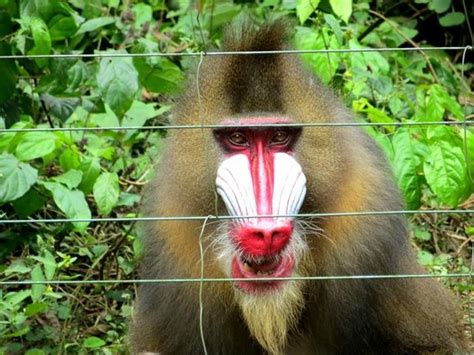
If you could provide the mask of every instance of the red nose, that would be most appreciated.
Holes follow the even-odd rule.
[[[264,221],[254,225],[248,225],[237,228],[233,234],[239,247],[245,254],[253,256],[266,256],[279,253],[288,243],[292,234],[293,228],[291,222],[280,223]]]

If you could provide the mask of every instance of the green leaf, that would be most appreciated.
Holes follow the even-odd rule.
[[[432,240],[431,239],[431,235],[429,231],[421,228],[422,227],[416,227],[414,231],[415,238],[419,240],[426,241]]]
[[[30,216],[44,206],[48,199],[44,196],[34,189],[30,189],[28,192],[19,198],[12,201],[12,205],[16,213],[19,217],[24,219]]]
[[[12,274],[25,274],[31,272],[31,267],[26,266],[24,262],[20,259],[17,259],[12,262],[4,272],[5,276],[8,276]]]
[[[80,183],[79,188],[86,194],[90,193],[93,189],[94,184],[97,178],[100,174],[100,162],[98,158],[85,157],[81,163],[79,168],[83,173],[81,184]]]
[[[303,24],[317,8],[319,4],[320,0],[297,0],[296,7],[296,12],[301,25],[302,24]]]
[[[59,163],[64,170],[67,171],[73,169],[80,169],[81,161],[81,156],[79,152],[78,153],[78,148],[74,145],[67,147],[61,154],[59,158]]]
[[[43,182],[42,184],[52,193],[54,201],[60,210],[65,213],[67,218],[76,219],[91,219],[91,212],[82,191],[74,190],[70,190],[59,183],[53,182]],[[73,222],[74,227],[81,232],[84,232],[90,222]]]
[[[82,171],[77,170],[73,169],[70,169],[70,170],[63,174],[59,176],[53,177],[52,180],[61,183],[65,185],[70,189],[77,187],[80,183],[82,179],[82,175],[83,175]]]
[[[177,91],[180,87],[184,79],[184,77],[178,66],[166,58],[160,57],[137,58],[139,57],[133,59],[133,63],[138,72],[140,83],[149,91],[156,93],[172,93]],[[140,39],[138,43],[132,50],[133,53],[146,53],[159,52],[159,48],[157,43],[146,39]]]
[[[352,13],[352,0],[329,0],[329,2],[334,13],[336,15],[341,18],[344,22],[348,23],[348,21]]]
[[[33,284],[31,288],[31,297],[33,301],[39,301],[41,297],[44,293],[46,289],[46,285],[44,284]],[[32,281],[45,281],[45,279],[42,271],[40,266],[36,265],[38,266],[35,266],[31,273],[31,277]]]
[[[48,22],[50,35],[52,41],[63,40],[72,36],[76,32],[78,28],[75,19],[71,16],[56,15],[49,23]]]
[[[31,296],[31,290],[18,290],[17,292],[13,292],[8,294],[5,298],[6,302],[11,305],[15,306],[19,304],[25,300],[27,298]]]
[[[153,104],[146,104],[140,101],[135,100],[130,109],[126,113],[122,121],[122,127],[142,127],[146,121],[152,118],[157,116],[157,111],[155,109]]]
[[[433,255],[429,252],[424,250],[420,250],[417,254],[417,259],[420,264],[426,267],[426,266],[430,266],[433,264],[434,260],[434,259]]]
[[[41,17],[46,23],[55,15],[61,14],[64,15],[68,15],[72,14],[72,10],[67,3],[63,0],[20,0],[20,14],[22,18],[29,16],[34,17]]]
[[[137,3],[134,7],[133,5],[132,11],[135,17],[134,24],[135,29],[139,30],[145,23],[147,23],[151,22],[152,18],[152,13],[153,11],[151,6],[143,3]]]
[[[97,77],[98,87],[103,97],[105,103],[109,105],[112,110],[120,117],[130,108],[135,97],[137,96],[139,88],[138,79],[138,74],[134,66],[133,66],[131,58],[105,58],[101,60],[99,70]]]
[[[141,200],[141,196],[137,194],[127,193],[125,192],[121,192],[117,203],[116,206],[126,206],[131,207],[137,203]]]
[[[444,27],[449,27],[463,24],[465,21],[465,17],[463,13],[459,12],[452,12],[445,15],[439,19],[440,24]]]
[[[456,207],[466,196],[469,191],[469,187],[467,173],[467,168],[462,149],[452,145],[447,142],[442,141],[430,146],[430,156],[424,163],[423,168],[427,182],[431,189],[436,195],[440,202],[451,207]]]
[[[76,97],[55,97],[51,95],[47,94],[41,94],[41,99],[45,104],[48,110],[55,116],[63,121],[70,117],[70,116],[74,111],[80,104],[80,99]]]
[[[37,180],[38,174],[37,170],[32,167],[28,164],[19,161],[12,155],[8,154],[0,155],[0,203],[2,203],[14,200],[24,195]]]
[[[99,348],[105,345],[106,344],[105,341],[97,337],[93,336],[92,336],[85,339],[83,345],[87,348]]]
[[[94,185],[93,190],[94,197],[98,207],[100,214],[105,215],[109,214],[118,201],[120,191],[119,186],[119,181],[118,177],[116,173],[104,172],[97,179]]]
[[[330,26],[340,45],[344,44],[343,43],[343,35],[341,27],[338,20],[331,14],[324,14],[324,18],[326,23]]]
[[[298,27],[295,39],[297,48],[305,50],[322,49],[336,49],[340,48],[339,44],[335,36],[330,34],[328,28],[322,28],[318,34],[314,29]],[[303,59],[320,78],[324,83],[328,83],[334,75],[341,61],[341,56],[332,54],[303,55]]]
[[[421,160],[419,156],[419,148],[417,148],[417,144],[421,144],[410,136],[410,131],[406,129],[398,129],[392,140],[392,142],[394,149],[394,158],[393,163],[395,175],[397,179],[398,185],[402,191],[406,204],[409,209],[416,209],[420,206],[421,192],[421,183],[419,173],[421,169]]]
[[[45,270],[46,279],[51,281],[54,277],[57,266],[57,264],[53,255],[47,250],[43,251],[43,256],[30,256],[30,258],[40,262],[42,263]]]
[[[30,27],[32,34],[34,46],[28,53],[29,55],[48,54],[50,53],[52,47],[51,40],[47,25],[45,23],[42,19],[36,17],[32,17],[30,23]],[[39,67],[45,67],[47,64],[47,59],[35,59]]]
[[[28,349],[25,353],[25,355],[45,355],[47,354],[44,350],[35,348],[31,349]]]
[[[442,13],[448,10],[451,5],[451,0],[430,0],[428,5],[428,9],[433,10],[438,13]]]
[[[16,148],[16,155],[18,159],[23,160],[30,160],[38,158],[43,157],[51,153],[55,150],[57,136],[50,132],[26,132],[21,138]]]
[[[43,302],[35,302],[28,305],[25,310],[25,315],[29,317],[36,315],[36,314],[46,312],[48,309],[48,304]]]
[[[77,35],[85,33],[94,31],[102,27],[106,26],[115,22],[115,18],[113,17],[98,17],[100,18],[96,18],[85,21],[80,27],[78,31],[76,33]]]

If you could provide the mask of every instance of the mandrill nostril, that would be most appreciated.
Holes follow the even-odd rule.
[[[248,255],[257,255],[264,256],[270,254],[277,253],[284,249],[290,240],[293,228],[290,222],[282,225],[278,225],[272,223],[271,225],[266,224],[263,226],[244,226],[239,228],[235,232],[236,241],[240,248]]]

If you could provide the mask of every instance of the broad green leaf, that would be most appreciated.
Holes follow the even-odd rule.
[[[79,169],[83,172],[83,176],[79,188],[86,194],[90,193],[93,189],[93,187],[97,178],[100,174],[100,162],[98,158],[85,157],[81,163]]]
[[[29,189],[27,193],[11,202],[14,209],[16,213],[20,218],[24,219],[30,216],[44,206],[48,199],[45,196],[34,189]]]
[[[53,177],[52,180],[56,181],[65,185],[70,189],[72,189],[78,186],[82,180],[83,172],[78,170],[72,169],[70,169],[70,170],[63,174],[59,176]]]
[[[100,213],[101,215],[105,215],[109,214],[118,201],[120,191],[119,186],[119,181],[118,177],[116,173],[104,172],[97,179],[94,185],[93,190],[94,197]]]
[[[429,231],[420,227],[415,227],[414,234],[416,239],[424,241],[428,241],[431,239],[431,235]]]
[[[452,12],[445,15],[439,19],[440,24],[444,27],[449,27],[463,24],[465,21],[465,17],[463,13],[459,12]]]
[[[430,156],[424,163],[423,168],[426,180],[431,189],[436,195],[441,204],[447,205],[451,207],[456,207],[466,196],[469,191],[469,186],[467,174],[467,168],[462,149],[451,145],[447,142],[442,141],[430,146]]]
[[[434,261],[434,257],[433,256],[430,252],[423,250],[419,250],[417,254],[417,259],[420,264],[426,267],[426,266],[430,266],[432,265]]]
[[[71,15],[73,11],[65,0],[20,0],[20,14],[22,18],[27,16],[36,17],[41,17],[45,22],[49,22],[52,17],[59,14],[66,15]]]
[[[49,132],[26,132],[21,138],[16,148],[16,155],[18,159],[23,160],[30,160],[43,157],[51,153],[55,150],[57,136],[53,133]]]
[[[343,43],[343,35],[341,27],[338,20],[331,14],[324,14],[324,18],[326,23],[330,26],[340,45],[344,44]]]
[[[76,33],[77,35],[82,34],[88,32],[94,31],[102,27],[106,26],[115,22],[115,18],[113,17],[100,17],[92,19],[91,19],[84,22],[80,27]]]
[[[45,312],[48,310],[49,306],[47,303],[41,302],[35,302],[28,305],[25,310],[25,315],[27,315],[29,317],[36,315],[36,314]]]
[[[38,174],[37,170],[32,167],[28,164],[19,161],[12,155],[8,154],[0,155],[0,204],[6,202],[14,200],[24,195],[37,180]]]
[[[97,337],[93,336],[92,336],[85,339],[83,345],[87,348],[99,348],[105,345],[106,344],[105,341]]]
[[[92,19],[101,17],[102,13],[102,1],[100,0],[87,0],[89,1],[84,1],[84,9],[81,14],[81,15],[88,19]]]
[[[70,116],[74,111],[80,104],[80,99],[76,97],[57,97],[47,94],[42,94],[41,99],[44,103],[49,111],[55,116],[63,121],[70,117]]]
[[[370,122],[377,123],[391,123],[395,122],[395,120],[379,109],[372,106],[366,98],[361,98],[352,102],[353,110],[358,113],[364,113],[367,117]],[[394,126],[384,126],[385,129],[390,132],[394,131]]]
[[[330,34],[327,28],[322,28],[318,33],[314,29],[298,27],[295,39],[297,48],[305,50],[318,49],[336,49],[340,48],[337,40],[335,36]],[[311,54],[303,56],[304,62],[308,64],[311,68],[321,79],[324,83],[328,83],[334,75],[341,61],[341,56],[332,54]]]
[[[461,106],[456,99],[451,96],[447,91],[446,88],[439,84],[433,84],[429,90],[429,99],[427,106],[431,105],[432,103],[430,100],[432,98],[436,98],[437,104],[441,105],[445,109],[452,113],[458,120],[462,120],[464,116]]]
[[[339,17],[345,22],[348,23],[348,21],[352,13],[352,0],[329,0],[329,2],[334,13],[335,14]]]
[[[26,266],[22,259],[17,259],[12,262],[4,272],[5,276],[8,276],[12,274],[25,274],[31,272],[31,267]]]
[[[31,287],[31,297],[34,302],[39,301],[44,293],[46,289],[46,285],[44,284],[38,283],[40,284],[33,284]],[[36,266],[35,266],[31,273],[31,280],[34,281],[45,281],[45,278],[40,266],[38,265]]]
[[[32,17],[30,23],[30,27],[33,39],[34,47],[27,53],[31,55],[45,54],[49,54],[52,48],[51,39],[47,26],[43,20],[36,17]],[[47,65],[47,59],[36,59],[38,66],[43,67]]]
[[[5,300],[7,303],[14,306],[19,304],[27,298],[31,296],[31,290],[19,290],[16,292],[12,292],[6,295]]]
[[[75,19],[71,16],[56,15],[48,24],[49,30],[52,41],[63,40],[70,37],[75,34],[78,28]]]
[[[67,218],[76,219],[91,219],[91,212],[82,191],[76,190],[70,190],[59,183],[53,182],[44,182],[43,185],[52,193],[54,201],[60,210],[65,213]],[[84,232],[90,222],[73,222],[74,227],[81,232]]]
[[[133,6],[132,11],[134,15],[135,18],[134,23],[134,27],[139,30],[145,23],[147,23],[151,22],[152,18],[152,13],[153,11],[151,6],[143,3],[137,3],[137,4]]]
[[[401,189],[408,209],[416,209],[420,206],[421,190],[421,182],[419,172],[421,169],[421,160],[419,156],[419,148],[416,146],[421,143],[412,138],[408,129],[398,129],[392,140],[394,151],[394,156],[393,165],[399,188]]]
[[[81,156],[79,152],[77,147],[74,145],[68,147],[63,151],[59,157],[59,163],[64,170],[67,171],[73,169],[79,169],[81,164]]]
[[[139,88],[138,78],[138,74],[134,66],[133,66],[131,58],[103,58],[100,63],[97,79],[98,87],[101,93],[105,103],[109,105],[112,110],[121,118],[123,115],[131,106],[135,97],[137,96]]]
[[[135,100],[130,109],[126,113],[123,120],[121,125],[124,127],[133,127],[137,126],[140,127],[144,125],[146,121],[152,118],[157,116],[158,111],[155,109],[153,104],[146,104],[140,101]]]
[[[126,206],[130,207],[139,202],[141,198],[141,196],[137,194],[128,193],[124,192],[121,192],[119,198],[118,202],[117,202],[116,206]]]
[[[430,0],[428,6],[429,10],[433,10],[438,13],[442,13],[446,11],[450,8],[451,4],[451,0]]]
[[[166,58],[160,57],[137,58],[139,57],[133,59],[133,63],[138,72],[140,83],[149,91],[157,93],[172,93],[179,89],[184,79],[184,77],[178,66]],[[156,42],[145,39],[140,39],[137,45],[135,45],[132,51],[134,53],[146,53],[159,52],[159,48]]]
[[[302,24],[303,24],[317,8],[320,1],[321,0],[297,0],[296,5],[296,12],[301,25]]]
[[[216,2],[212,16],[213,20],[213,27],[220,27],[231,22],[233,19],[235,17],[241,13],[241,6],[229,1],[230,2],[224,1],[226,2]],[[189,6],[186,8],[189,9]]]

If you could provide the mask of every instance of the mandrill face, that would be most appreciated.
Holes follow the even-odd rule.
[[[217,191],[224,202],[229,215],[239,217],[227,224],[226,238],[221,238],[222,244],[221,258],[225,272],[234,278],[286,277],[298,275],[298,265],[306,246],[296,229],[294,218],[288,216],[298,214],[306,194],[306,178],[300,165],[294,156],[293,150],[302,130],[298,128],[283,127],[253,128],[244,125],[252,123],[252,119],[241,119],[231,123],[243,126],[241,128],[221,129],[215,131],[215,137],[225,155],[218,168],[216,181]],[[245,293],[258,294],[280,290],[285,281],[236,281],[236,287]],[[258,123],[289,123],[287,119],[263,119],[259,117]]]

